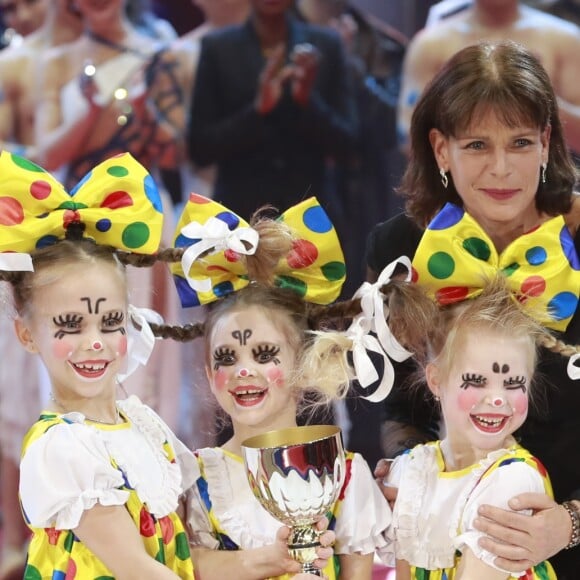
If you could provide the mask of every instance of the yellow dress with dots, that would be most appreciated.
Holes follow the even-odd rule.
[[[20,500],[24,517],[32,532],[25,575],[25,580],[113,580],[113,573],[79,539],[72,531],[77,527],[83,512],[96,504],[125,506],[139,532],[147,553],[173,571],[182,579],[192,580],[194,576],[188,541],[183,525],[175,511],[182,491],[198,477],[196,458],[176,438],[158,416],[135,397],[116,402],[122,422],[116,425],[107,425],[89,421],[80,413],[57,414],[44,411],[24,439],[21,466]]]
[[[453,580],[456,576],[463,550],[468,548],[479,558],[494,569],[494,555],[480,547],[478,541],[483,534],[472,527],[479,506],[485,503],[507,509],[508,500],[519,493],[528,492],[544,493],[554,497],[548,475],[543,465],[525,449],[517,445],[491,452],[482,461],[457,471],[446,471],[439,441],[416,447],[397,458],[391,468],[388,481],[399,489],[393,516],[393,524],[388,533],[392,563],[395,558],[411,563],[411,578],[417,580]],[[508,579],[533,580],[556,580],[556,575],[548,560],[510,577]]]

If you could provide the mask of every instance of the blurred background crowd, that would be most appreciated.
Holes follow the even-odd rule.
[[[0,147],[31,159],[57,175],[70,189],[98,162],[122,151],[129,151],[154,174],[163,194],[166,219],[166,244],[170,244],[177,213],[191,191],[213,197],[246,219],[253,210],[268,202],[283,210],[306,197],[316,194],[338,229],[348,266],[344,296],[350,296],[366,278],[365,245],[369,229],[404,209],[395,191],[405,166],[406,136],[413,106],[426,82],[455,51],[478,40],[502,37],[507,29],[520,31],[512,38],[536,50],[555,84],[571,150],[580,153],[580,88],[567,62],[572,58],[580,74],[580,0],[442,0],[33,0],[0,0]],[[0,288],[0,524],[1,528],[0,579],[21,556],[26,534],[17,502],[18,463],[22,436],[34,421],[49,392],[42,367],[14,341],[8,288]],[[124,387],[155,408],[183,441],[193,448],[220,442],[201,356],[195,344],[179,345],[159,342],[146,372],[136,373]],[[383,407],[352,398],[332,415],[343,427],[348,447],[363,454],[372,468],[381,456],[380,435]],[[132,303],[159,311],[167,321],[188,322],[204,315],[202,308],[182,310],[165,269],[132,273]]]

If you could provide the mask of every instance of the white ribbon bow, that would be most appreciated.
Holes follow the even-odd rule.
[[[31,255],[26,253],[6,252],[2,252],[0,255],[0,270],[7,271],[34,271]]]
[[[378,402],[384,399],[391,391],[394,381],[394,368],[389,358],[398,362],[404,361],[413,354],[404,348],[392,334],[387,324],[389,310],[384,303],[384,296],[379,289],[390,281],[397,264],[403,264],[408,271],[405,281],[411,281],[411,263],[408,257],[402,256],[385,267],[375,283],[364,282],[354,295],[354,298],[360,298],[362,313],[354,319],[346,334],[353,342],[353,361],[357,379],[362,387],[366,388],[378,379],[378,374],[367,352],[369,350],[380,354],[384,361],[384,371],[378,388],[372,395],[362,397],[372,402]],[[374,332],[378,337],[371,336],[369,332]]]
[[[580,359],[580,354],[575,354],[570,357],[568,362],[567,369],[568,376],[573,380],[577,380],[580,379],[580,368],[573,363]]]
[[[127,326],[127,347],[126,368],[124,373],[120,373],[116,376],[120,382],[128,378],[141,365],[146,365],[152,353],[155,343],[155,337],[149,323],[162,324],[164,323],[162,316],[155,311],[147,308],[140,308],[129,304],[128,311],[129,320]],[[140,331],[135,325],[135,322],[140,327]]]
[[[379,377],[378,373],[369,356],[368,351],[374,352],[382,356],[384,363],[384,370],[379,387],[370,395],[362,397],[372,402],[378,402],[385,399],[388,395],[392,387],[394,380],[394,368],[382,347],[376,337],[369,334],[368,320],[358,316],[353,322],[347,331],[347,335],[352,341],[353,363],[357,379],[362,387],[365,388],[375,382]]]
[[[198,292],[209,292],[212,288],[211,278],[207,277],[202,280],[195,280],[189,276],[189,272],[194,262],[204,253],[211,249],[213,253],[229,249],[240,254],[253,255],[257,249],[259,238],[258,232],[250,227],[241,227],[231,231],[225,222],[215,217],[211,217],[203,224],[196,222],[192,222],[181,228],[181,234],[190,239],[199,239],[199,241],[186,249],[182,257],[181,263],[184,274],[191,288]]]

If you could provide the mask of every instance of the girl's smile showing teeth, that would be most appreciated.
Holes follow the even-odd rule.
[[[85,378],[100,378],[105,372],[109,364],[109,361],[103,361],[99,360],[99,361],[74,362],[70,362],[71,367],[74,369],[77,374]]]
[[[488,433],[498,433],[503,429],[510,418],[510,416],[494,414],[478,414],[476,415],[471,415],[471,418],[475,427],[481,431]]]
[[[241,406],[253,406],[263,401],[269,389],[263,389],[258,387],[248,386],[240,387],[230,391],[236,403]]]

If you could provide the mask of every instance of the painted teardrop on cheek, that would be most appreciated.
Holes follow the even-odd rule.
[[[481,401],[481,395],[476,389],[468,388],[460,391],[457,398],[459,410],[470,413],[475,406]]]
[[[70,342],[65,339],[55,339],[53,343],[52,350],[53,355],[56,359],[61,360],[66,360],[70,358],[74,350],[74,346]]]
[[[284,386],[285,382],[284,375],[281,369],[277,368],[272,368],[267,371],[266,376],[268,383],[273,384],[276,386]]]
[[[515,414],[520,415],[526,415],[528,411],[529,401],[527,396],[525,393],[518,391],[513,397],[511,401],[512,406]]]

